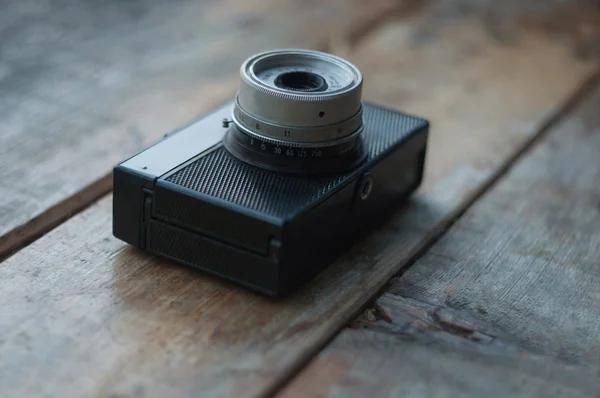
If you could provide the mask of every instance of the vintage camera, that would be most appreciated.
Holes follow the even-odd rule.
[[[238,93],[233,100],[202,119],[165,137],[162,141],[114,167],[113,232],[116,237],[135,246],[270,295],[283,295],[309,280],[372,229],[387,219],[398,205],[419,186],[422,180],[429,123],[425,120],[363,102],[361,96],[363,80],[360,71],[347,60],[322,52],[289,48],[253,55],[243,63]]]

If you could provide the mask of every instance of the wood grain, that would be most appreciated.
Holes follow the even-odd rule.
[[[457,224],[402,277],[396,280],[389,291],[427,302],[481,313],[486,320],[513,335],[524,347],[537,348],[563,359],[588,364],[600,365],[600,221],[600,89],[572,118],[561,123],[543,143],[506,176],[504,180],[463,216]]]
[[[433,125],[425,186],[387,225],[326,270],[313,283],[285,300],[273,301],[133,249],[111,237],[111,197],[105,198],[3,262],[0,268],[0,298],[3,314],[0,320],[0,390],[12,396],[95,396],[110,395],[145,396],[253,396],[271,393],[299,369],[419,250],[473,198],[475,191],[505,167],[506,159],[536,135],[597,67],[596,61],[575,57],[570,44],[525,27],[513,44],[500,43],[486,31],[484,14],[478,12],[453,14],[447,10],[465,3],[439,1],[378,28],[353,48],[334,47],[357,63],[365,74],[366,98],[431,118]],[[424,28],[433,29],[432,39],[422,41]],[[520,11],[516,8],[504,18],[519,19]]]
[[[217,2],[184,0],[166,3],[158,0],[126,2],[112,0],[100,2],[72,0],[57,2],[46,0],[4,1],[0,6],[0,119],[0,258],[29,242],[111,190],[111,179],[106,176],[114,165],[159,139],[166,133],[187,124],[232,97],[235,91],[239,66],[244,59],[255,52],[290,46],[322,48],[335,37],[348,35],[376,18],[399,7],[402,2],[379,0],[367,3],[360,1],[312,1],[310,7],[294,1],[260,1],[230,0]]]
[[[457,397],[596,397],[600,390],[600,368],[578,366],[562,362],[521,348],[500,331],[495,330],[481,320],[460,310],[453,310],[386,293],[378,301],[378,307],[389,319],[365,319],[369,329],[345,330],[288,386],[278,396],[283,398],[292,397]]]
[[[363,396],[366,391],[383,396],[484,396],[597,396],[600,391],[600,200],[600,92],[600,87],[575,113],[558,125],[492,189],[481,199],[421,258],[401,277],[397,278],[385,294],[352,325],[360,330],[346,330],[283,392],[281,396]],[[317,378],[327,372],[337,376]]]

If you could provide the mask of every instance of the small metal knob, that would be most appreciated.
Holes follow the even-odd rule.
[[[373,185],[373,179],[370,173],[365,173],[363,176],[359,186],[358,192],[360,197],[363,201],[367,199],[370,195],[372,191]]]

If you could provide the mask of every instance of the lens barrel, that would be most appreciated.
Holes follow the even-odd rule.
[[[363,128],[361,95],[362,91],[362,75],[356,67],[347,61],[327,53],[309,50],[291,49],[272,51],[255,55],[246,60],[240,68],[240,84],[232,115],[233,124],[225,138],[225,146],[232,154],[243,160],[261,167],[284,172],[303,173],[335,172],[354,167],[364,159],[365,153],[360,134]]]

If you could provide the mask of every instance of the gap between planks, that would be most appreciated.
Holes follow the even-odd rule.
[[[509,170],[539,142],[544,138],[553,127],[565,119],[581,104],[594,93],[595,88],[600,87],[600,68],[589,77],[543,122],[535,133],[528,139],[510,156],[499,167],[486,181],[451,212],[446,218],[442,219],[412,251],[408,256],[407,260],[395,277],[401,276],[405,272],[437,242],[441,239],[444,235],[467,210],[488,191],[496,185]],[[339,323],[339,327],[332,333],[320,345],[316,345],[314,350],[304,353],[298,360],[297,366],[291,366],[288,372],[282,376],[280,383],[274,383],[272,388],[264,393],[264,397],[271,397],[275,396],[306,368],[308,364],[346,328],[355,319],[367,309],[373,306],[374,302],[385,293],[389,285],[389,280],[379,290],[369,297],[366,303]]]
[[[6,234],[0,238],[0,263],[4,260],[52,230],[73,216],[88,208],[92,204],[112,191],[112,172],[103,177],[99,180],[89,185],[78,192],[46,210],[44,212]]]

